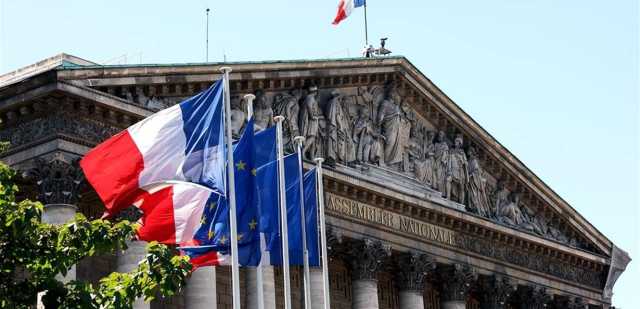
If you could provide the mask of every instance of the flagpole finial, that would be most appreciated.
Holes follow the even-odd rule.
[[[314,159],[314,163],[315,162],[320,165],[324,162],[325,159],[321,157],[318,157]]]
[[[285,118],[285,117],[281,115],[278,115],[273,118],[276,123],[279,122],[283,121]]]
[[[227,66],[223,66],[225,67],[221,67],[219,70],[223,73],[228,73],[232,72],[232,68]]]
[[[293,138],[293,141],[298,144],[302,145],[305,141],[305,137],[303,136],[297,136]]]
[[[253,100],[257,97],[253,94],[247,94],[243,96],[247,104],[247,118],[250,119],[253,117]]]

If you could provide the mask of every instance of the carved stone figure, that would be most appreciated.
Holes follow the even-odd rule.
[[[136,101],[142,106],[147,106],[147,101],[148,103],[149,99],[144,93],[143,89],[140,87],[136,87],[135,89]]]
[[[487,191],[486,180],[484,173],[480,166],[476,148],[469,148],[469,162],[468,166],[469,170],[469,186],[468,184],[469,192],[469,207],[471,210],[484,217],[490,217],[491,213]]]
[[[385,138],[384,157],[385,164],[389,166],[396,166],[402,162],[403,158],[403,146],[401,142],[402,120],[402,112],[399,105],[392,98],[392,89],[385,89],[384,96],[378,108],[377,117],[377,122],[381,129],[382,134]]]
[[[324,156],[322,144],[323,138],[322,134],[325,124],[325,119],[319,106],[317,98],[318,96],[318,90],[316,86],[311,86],[300,108],[299,123],[300,130],[306,139],[303,151],[305,158],[311,160],[319,156]]]
[[[166,108],[167,106],[163,99],[155,96],[153,96],[148,99],[144,105],[146,107],[153,110],[160,110]]]
[[[423,184],[430,187],[434,187],[435,176],[434,172],[435,164],[435,153],[433,141],[434,135],[434,131],[429,131],[425,133],[424,143],[422,146],[422,160],[416,160],[414,164],[414,173],[417,180]]]
[[[491,212],[493,217],[498,218],[498,213],[505,205],[509,203],[509,192],[506,188],[503,180],[498,180],[496,185],[496,189],[492,197],[492,202],[493,200]]]
[[[434,173],[435,179],[433,188],[441,192],[443,196],[447,196],[448,188],[448,183],[447,178],[449,171],[449,146],[446,140],[446,136],[443,131],[439,131],[437,135],[436,141],[434,145],[434,160],[435,158]]]
[[[520,195],[518,192],[514,192],[509,195],[509,200],[506,204],[501,206],[498,210],[498,217],[499,221],[510,225],[517,226],[521,226],[524,222],[524,217],[522,212],[520,208]]]
[[[409,122],[409,136],[408,141],[405,147],[403,167],[403,171],[407,172],[412,171],[416,173],[417,165],[424,159],[422,139],[421,135],[419,131],[419,127],[413,123]]]
[[[231,122],[231,127],[232,133],[234,137],[238,137],[246,120],[246,115],[243,110],[240,98],[236,96],[231,98],[231,116],[230,114]]]
[[[373,158],[374,139],[373,135],[374,133],[371,120],[365,107],[361,106],[357,108],[357,113],[353,123],[353,134],[352,138],[355,146],[354,148],[356,156],[355,157],[357,163],[372,163],[374,159]]]
[[[544,219],[542,214],[538,211],[532,211],[528,208],[525,207],[525,212],[524,210],[523,214],[525,218],[525,221],[522,227],[527,230],[531,232],[535,233],[541,236],[547,236],[547,225]]]
[[[270,105],[267,101],[264,91],[260,89],[258,89],[255,94],[256,97],[253,102],[254,106],[254,127],[256,131],[268,128],[273,124],[273,111]]]
[[[469,178],[468,171],[468,163],[466,155],[463,148],[463,139],[460,135],[455,138],[453,147],[451,150],[449,157],[449,168],[447,198],[451,200],[454,200],[462,204],[466,204],[466,191]]]
[[[326,149],[327,165],[333,165],[337,162],[345,164],[349,164],[356,160],[353,152],[351,126],[349,114],[342,102],[342,97],[337,90],[331,92],[331,97],[327,103],[326,112],[327,130]]]
[[[285,92],[276,94],[274,101],[274,111],[275,115],[280,115],[285,117],[283,124],[284,146],[289,150],[293,150],[294,146],[292,143],[293,137],[301,135],[301,133],[298,125],[298,121],[300,109],[299,103],[302,93],[298,88],[289,93]]]

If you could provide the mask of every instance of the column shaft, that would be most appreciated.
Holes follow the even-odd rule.
[[[311,309],[324,309],[324,289],[322,268],[317,267],[310,268],[311,294]]]
[[[377,280],[358,279],[353,282],[353,309],[375,309],[379,308],[378,295]]]
[[[259,289],[262,289],[263,299],[263,309],[276,309],[275,279],[274,274],[274,267],[270,265],[262,265],[254,268],[249,268],[247,272],[247,308],[252,309],[259,309]],[[258,286],[258,272],[262,272],[262,286]]]
[[[117,255],[117,262],[116,271],[119,272],[126,273],[131,271],[137,267],[139,262],[145,258],[146,254],[146,242],[140,241],[132,241],[128,243],[128,249],[123,252],[119,251]],[[142,298],[136,300],[133,306],[134,309],[150,309],[150,303],[145,303]]]
[[[185,309],[216,309],[217,307],[216,272],[216,267],[202,267],[193,272],[186,285],[184,297]]]
[[[424,298],[423,294],[418,291],[405,290],[399,292],[399,301],[400,309],[424,309]]]

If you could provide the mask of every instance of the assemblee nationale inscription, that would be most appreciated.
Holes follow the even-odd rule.
[[[327,192],[327,210],[334,213],[374,224],[382,225],[399,232],[414,235],[421,238],[453,246],[455,245],[455,232],[430,224],[418,221],[409,217],[384,210],[353,200],[344,198]]]

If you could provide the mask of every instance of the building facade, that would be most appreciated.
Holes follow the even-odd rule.
[[[292,137],[305,136],[304,154],[308,168],[316,157],[325,157],[324,192],[327,216],[330,280],[332,308],[525,308],[611,308],[612,287],[630,259],[452,101],[404,57],[365,58],[300,61],[153,65],[99,65],[64,53],[0,77],[0,140],[11,143],[0,159],[26,175],[28,192],[45,204],[45,216],[50,222],[61,223],[78,211],[93,219],[102,215],[101,202],[85,183],[77,162],[89,149],[130,125],[205,89],[220,76],[220,66],[231,66],[232,124],[235,133],[242,131],[246,116],[244,94],[255,94],[254,109],[257,127],[272,127],[274,115],[284,115],[285,151],[293,151]],[[139,308],[214,308],[231,308],[230,271],[225,266],[196,271],[183,295],[146,304],[138,303]],[[133,268],[144,253],[144,244],[133,242],[128,250],[115,256],[93,257],[81,262],[68,277],[94,282],[111,271],[125,271]],[[262,271],[267,308],[282,308],[282,270],[266,267]],[[256,269],[241,270],[242,302],[246,308],[256,308]],[[319,269],[312,269],[313,308],[322,308],[322,294]],[[301,271],[295,268],[292,274],[294,307],[301,308]]]

